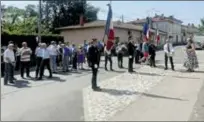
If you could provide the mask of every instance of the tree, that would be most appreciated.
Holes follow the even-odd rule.
[[[37,33],[37,27],[38,17],[37,6],[29,4],[29,5],[26,6],[25,9],[20,9],[16,7],[10,6],[6,7],[4,6],[3,5],[1,9],[4,10],[3,15],[1,21],[2,19],[2,31],[7,33],[18,34],[33,34]],[[49,34],[52,32],[49,32],[49,28],[47,29],[43,24],[42,26],[42,34]]]
[[[48,20],[51,21],[52,25],[51,30],[56,33],[55,28],[56,28],[64,26],[75,25],[79,24],[80,20],[79,19],[81,15],[84,15],[85,22],[89,22],[97,20],[97,14],[99,9],[87,4],[86,1],[86,0],[65,0],[44,0],[43,3],[45,7],[42,8],[44,8],[43,12],[45,16],[43,16],[44,19],[42,20],[49,24]],[[47,19],[48,18],[50,19]]]
[[[41,29],[43,34],[58,33],[55,29],[56,28],[64,26],[76,25],[79,24],[81,15],[84,15],[84,20],[85,22],[89,22],[97,20],[97,13],[99,9],[92,6],[86,3],[86,0],[45,0],[42,2],[41,11]],[[29,4],[23,9],[19,9],[21,8],[10,6],[6,7],[1,5],[1,9],[4,10],[2,18],[1,17],[2,23],[2,29],[4,32],[11,33],[28,33],[26,34],[33,33],[37,33],[38,29],[37,30],[38,14],[38,10],[39,6]]]

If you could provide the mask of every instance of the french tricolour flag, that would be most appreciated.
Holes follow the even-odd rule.
[[[145,23],[143,27],[143,33],[145,36],[145,40],[148,41],[150,36],[150,31],[149,24],[147,23]]]
[[[105,35],[107,35],[108,39],[106,43],[106,49],[109,50],[113,47],[115,37],[114,34],[115,36],[114,31],[112,19],[112,9],[110,4],[108,4],[109,9],[106,23],[105,30]]]

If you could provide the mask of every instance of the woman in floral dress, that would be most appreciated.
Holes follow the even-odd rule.
[[[195,69],[199,67],[198,62],[197,55],[196,55],[194,43],[192,38],[191,36],[188,40],[188,42],[186,46],[186,56],[184,64],[184,67],[186,67],[188,72],[194,72],[194,68]]]

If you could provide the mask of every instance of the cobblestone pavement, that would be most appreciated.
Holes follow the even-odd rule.
[[[140,67],[144,65],[134,65],[136,73],[131,74],[127,73],[127,69],[118,69],[117,66],[116,59],[114,56],[114,66],[115,72],[105,71],[103,67],[99,70],[98,81],[100,82],[99,85],[103,88],[103,92],[93,92],[90,88],[91,71],[80,71],[77,73],[65,73],[55,74],[53,79],[46,79],[42,81],[35,81],[31,79],[20,79],[18,74],[16,77],[20,80],[15,86],[4,86],[1,83],[1,119],[11,121],[72,121],[95,120],[107,120],[119,111],[121,111],[126,108],[129,104],[133,103],[138,98],[143,95],[143,92],[151,90],[155,86],[157,86],[167,74],[171,75],[175,77],[186,77],[189,75],[185,73],[180,73],[175,74],[170,70],[164,72],[163,67],[163,51],[157,53],[157,60],[158,68],[153,69],[147,66]],[[182,66],[182,59],[183,53],[178,47],[176,55],[174,62]],[[124,66],[127,67],[128,58],[124,58]],[[201,76],[196,75],[192,76],[196,78]],[[33,71],[30,76],[34,76]],[[177,65],[175,69],[179,69]],[[194,74],[192,72],[189,76]],[[45,75],[48,76],[47,72]],[[102,62],[102,67],[104,62]]]
[[[91,87],[84,88],[83,91],[83,96],[85,121],[106,121],[108,120],[118,112],[123,110],[129,105],[133,102],[145,92],[147,91],[159,83],[163,81],[161,80],[167,77],[186,78],[202,79],[200,78],[204,78],[204,74],[203,76],[202,72],[204,69],[204,64],[202,64],[202,60],[201,59],[200,68],[194,73],[189,73],[185,72],[186,69],[179,62],[175,64],[176,70],[174,72],[170,70],[166,71],[165,72],[163,68],[164,64],[159,64],[157,68],[151,68],[148,66],[144,66],[140,68],[137,72],[132,74],[126,73],[104,81],[99,84],[103,91],[99,92],[93,92],[91,88]],[[200,51],[199,54],[197,55],[200,55]]]

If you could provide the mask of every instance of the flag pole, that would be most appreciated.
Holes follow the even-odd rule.
[[[102,40],[104,44],[105,39],[105,35],[106,35],[104,31],[103,40]],[[111,5],[112,1],[110,0],[110,3],[106,5],[108,6],[109,5]],[[107,20],[106,19],[106,21],[107,21]]]

